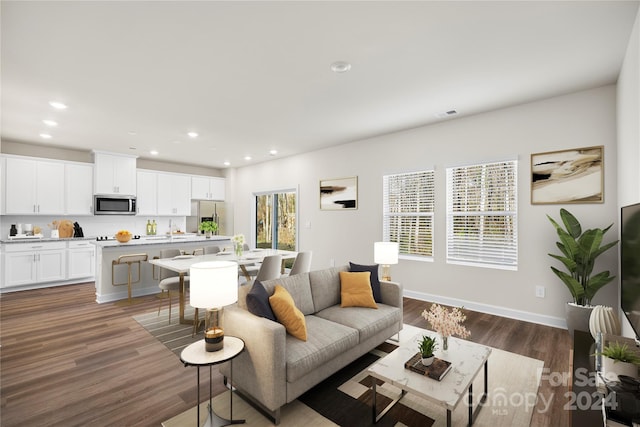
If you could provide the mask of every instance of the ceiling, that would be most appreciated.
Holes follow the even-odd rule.
[[[268,150],[277,150],[276,158],[557,95],[616,82],[638,9],[638,1],[501,1],[408,1],[341,2],[333,1],[258,1],[254,2],[180,1],[49,1],[1,1],[1,140],[40,144],[86,150],[96,149],[137,155],[149,159],[220,168],[226,159],[233,168],[275,158]],[[336,61],[349,61],[352,70],[335,74],[329,66]],[[64,102],[68,108],[58,112],[47,103],[54,100]],[[458,115],[441,119],[438,114],[455,109]],[[54,128],[43,124],[45,118],[58,122]],[[186,135],[190,130],[200,134],[196,139]]]

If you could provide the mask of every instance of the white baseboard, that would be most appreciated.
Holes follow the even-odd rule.
[[[566,319],[523,311],[465,300],[440,296],[431,294],[407,290],[405,288],[403,295],[406,297],[423,301],[433,302],[450,306],[464,307],[471,310],[503,317],[530,322],[539,324],[563,329],[567,329]]]

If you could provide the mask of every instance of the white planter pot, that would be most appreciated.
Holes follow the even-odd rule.
[[[435,358],[435,356],[430,356],[432,357],[424,358],[424,356],[421,360],[422,364],[425,366],[430,366],[433,362]]]
[[[610,358],[602,356],[603,369],[603,373],[606,379],[612,381],[618,381],[618,375],[625,375],[634,378],[638,378],[638,367],[631,363],[618,361]]]
[[[566,316],[567,328],[572,339],[574,335],[574,330],[579,330],[587,332],[589,331],[589,322],[593,306],[582,306],[571,302],[566,304]]]

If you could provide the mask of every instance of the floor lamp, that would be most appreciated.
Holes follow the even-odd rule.
[[[238,263],[229,261],[212,261],[193,264],[190,268],[190,305],[196,308],[206,309],[205,328],[205,351],[217,351],[223,349],[224,333],[221,320],[223,307],[235,303],[238,298],[238,284],[237,279]]]
[[[398,264],[398,256],[399,246],[397,242],[374,242],[374,262],[382,265],[383,269],[382,280],[387,281],[391,281],[390,270],[390,264]]]

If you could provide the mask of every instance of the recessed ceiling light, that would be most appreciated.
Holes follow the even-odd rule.
[[[159,154],[160,153],[156,150],[151,150],[150,153],[151,155],[155,155],[154,156]]]
[[[191,131],[187,133],[188,136],[192,138],[194,138],[198,137],[199,134],[196,132]]]
[[[333,72],[338,73],[343,73],[348,72],[351,68],[351,64],[345,61],[337,61],[332,63],[330,67]]]
[[[58,125],[58,123],[52,120],[43,120],[43,123],[48,126],[53,127],[54,127]]]
[[[274,149],[273,149],[269,151],[270,156],[274,156],[277,155],[278,151]]]
[[[45,133],[40,133],[39,136],[44,139],[50,139],[53,137],[49,134]]]
[[[228,161],[224,161],[223,165],[226,166],[230,166],[231,163]]]
[[[245,155],[244,160],[249,161],[253,158],[250,156],[246,156]]]
[[[64,103],[56,101],[51,101],[50,100],[49,105],[56,109],[62,110],[67,108],[67,104],[66,106]]]

